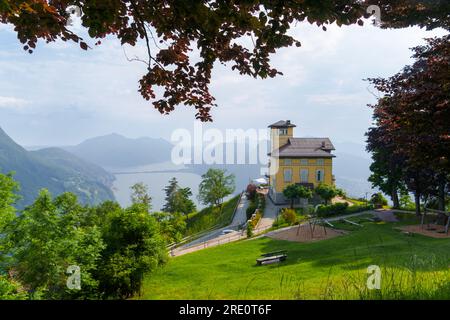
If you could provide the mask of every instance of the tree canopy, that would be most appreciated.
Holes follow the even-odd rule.
[[[17,185],[10,176],[0,174],[0,269],[0,299],[20,298],[45,299],[107,299],[128,298],[139,291],[145,273],[149,273],[165,263],[167,258],[166,244],[180,238],[185,226],[184,220],[172,218],[161,222],[161,216],[149,214],[147,204],[138,201],[127,208],[122,208],[115,202],[107,201],[95,207],[81,206],[75,194],[65,193],[53,198],[47,190],[43,189],[35,201],[16,217],[12,205],[16,198]],[[73,267],[79,270],[80,286],[75,288],[68,286],[69,276],[68,270]]]
[[[214,63],[226,64],[241,74],[259,78],[273,77],[282,73],[271,66],[269,57],[279,49],[293,45],[300,46],[300,42],[288,33],[297,21],[306,21],[326,30],[326,26],[335,23],[339,26],[356,24],[363,25],[363,18],[368,17],[367,8],[371,5],[379,5],[382,14],[381,28],[401,28],[416,25],[430,29],[438,27],[450,29],[450,3],[445,0],[429,0],[425,1],[403,0],[396,1],[380,0],[280,1],[236,1],[204,0],[174,1],[152,0],[116,0],[98,1],[76,0],[0,0],[0,23],[12,24],[24,49],[31,53],[35,50],[39,39],[50,43],[59,40],[76,42],[85,51],[99,44],[108,36],[116,37],[121,43],[133,46],[142,40],[147,49],[147,56],[136,59],[146,64],[146,72],[139,81],[139,91],[143,98],[152,101],[153,106],[163,114],[168,114],[179,105],[193,106],[196,110],[196,118],[206,121],[212,121],[210,110],[217,104],[209,88]],[[74,5],[82,10],[81,21],[95,45],[89,45],[87,40],[74,33],[67,24]]]
[[[209,205],[219,206],[223,203],[223,199],[227,196],[232,194],[235,189],[235,177],[233,174],[227,175],[225,170],[215,169],[210,168],[206,173],[202,175],[202,180],[199,187],[199,192],[198,199],[204,204]]]
[[[334,186],[321,183],[314,189],[315,193],[319,195],[325,202],[325,205],[328,205],[328,202],[332,200],[334,197],[338,196],[341,192]]]
[[[294,205],[294,201],[301,198],[308,199],[312,197],[313,195],[312,190],[309,189],[303,186],[295,184],[291,184],[286,187],[283,191],[283,195],[288,199],[289,199],[291,204],[292,209]]]
[[[195,211],[196,209],[195,203],[189,198],[193,195],[191,189],[187,187],[185,188],[180,187],[176,178],[174,177],[169,181],[169,185],[164,188],[166,194],[164,206],[162,210],[173,214],[176,213],[180,213],[186,215]]]
[[[383,95],[373,107],[375,126],[369,129],[367,150],[372,152],[374,163],[371,168],[373,172],[371,179],[372,183],[383,191],[398,198],[398,192],[403,191],[405,188],[414,193],[417,213],[420,213],[420,198],[427,199],[431,197],[438,197],[441,210],[445,209],[445,197],[449,194],[450,167],[450,35],[439,38],[428,39],[426,45],[413,48],[414,54],[414,63],[406,67],[399,73],[387,79],[379,78],[370,80]]]

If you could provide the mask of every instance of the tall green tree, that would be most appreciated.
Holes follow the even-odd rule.
[[[40,297],[48,299],[89,298],[95,297],[98,283],[92,276],[92,272],[96,267],[103,245],[100,230],[96,227],[84,227],[81,214],[84,208],[79,205],[75,195],[67,193],[63,194],[52,200],[51,196],[48,191],[42,190],[34,204],[26,208],[13,224],[14,231],[7,236],[12,243],[11,253],[14,258],[10,266],[17,274],[19,281],[27,286],[32,297]],[[81,290],[70,289],[67,285],[68,276],[67,271],[69,266],[79,266],[81,274]]]
[[[232,174],[226,176],[226,170],[214,169],[210,168],[206,173],[202,175],[202,180],[199,187],[199,193],[198,198],[203,204],[208,205],[219,206],[223,203],[223,199],[227,196],[232,194],[235,189],[235,176]]]
[[[398,173],[410,192],[414,193],[417,214],[420,214],[420,201],[435,197],[439,198],[439,208],[445,208],[445,198],[449,194],[450,150],[450,102],[448,98],[450,94],[450,34],[439,38],[428,39],[425,45],[413,48],[414,63],[390,78],[369,79],[379,91],[384,94],[373,107],[374,113],[375,127],[369,130],[368,141],[374,144],[375,148],[368,147],[379,153],[399,160],[387,162],[395,165],[395,169],[387,168],[388,176],[396,181]],[[377,163],[373,168],[378,169],[384,164]]]
[[[298,199],[310,199],[313,195],[311,190],[303,186],[296,184],[290,184],[292,185],[288,185],[283,191],[283,196],[290,200],[290,204],[291,210],[294,206],[294,201]]]
[[[12,174],[5,175],[0,173],[0,235],[3,235],[10,231],[11,223],[15,218],[16,209],[15,211],[14,205],[19,198],[17,194],[19,187],[18,183],[13,180]],[[7,254],[9,245],[8,238],[3,236],[0,236],[0,270],[2,270],[2,266],[5,261],[8,257]]]
[[[325,205],[329,205],[328,204],[332,199],[340,194],[340,193],[337,188],[331,185],[329,185],[321,183],[315,188],[314,192],[318,195],[325,201]]]
[[[153,271],[164,264],[167,259],[166,243],[161,235],[159,226],[154,217],[147,212],[146,208],[140,205],[133,205],[126,209],[111,212],[108,218],[108,222],[103,229],[102,237],[106,247],[101,253],[101,260],[94,276],[99,280],[99,290],[104,298],[116,298],[127,299],[140,292],[144,275]]]
[[[151,201],[152,203],[152,199],[149,193],[149,189],[147,185],[145,185],[142,181],[131,186],[131,200],[132,204],[140,207],[148,212],[150,212],[150,211],[152,207]]]
[[[394,208],[399,208],[399,193],[404,193],[406,190],[405,182],[402,178],[404,173],[405,156],[394,151],[395,147],[389,139],[388,137],[388,133],[384,132],[385,128],[382,126],[374,128],[370,128],[367,134],[368,137],[366,150],[372,153],[373,162],[370,167],[371,172],[372,172],[368,180],[374,188],[379,188],[384,193],[391,197]]]
[[[173,194],[180,188],[177,180],[174,176],[169,182],[169,184],[164,188],[165,196],[165,203],[162,209],[162,211],[167,212],[174,212],[172,208],[172,204]]]
[[[19,198],[16,193],[19,191],[19,184],[13,180],[13,175],[9,174],[5,175],[0,173],[0,252],[0,300],[14,300],[25,299],[27,295],[21,284],[7,276],[8,263],[10,263],[12,258],[9,254],[11,248],[11,244],[10,240],[7,236],[12,229],[11,228],[13,222],[16,217],[14,205]]]
[[[195,203],[189,198],[192,196],[192,192],[190,188],[181,188],[177,190],[176,190],[173,195],[171,201],[171,212],[174,213],[181,213],[185,215],[187,217],[189,213],[193,213],[196,209],[196,207]]]
[[[190,188],[181,188],[178,184],[178,180],[174,177],[169,181],[169,185],[164,188],[164,190],[166,195],[165,200],[165,204],[162,210],[165,212],[174,213],[181,213],[187,216],[190,213],[194,212],[196,209],[195,203],[190,199],[192,196],[192,192]]]

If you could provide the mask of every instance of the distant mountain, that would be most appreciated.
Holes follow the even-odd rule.
[[[23,207],[32,203],[38,194],[39,190],[46,187],[54,196],[68,191],[77,194],[81,202],[87,204],[95,204],[107,200],[113,200],[114,196],[111,187],[115,177],[98,166],[87,162],[59,148],[48,148],[35,151],[28,151],[16,143],[0,128],[0,172],[5,173],[13,171],[15,172],[14,178],[19,182],[21,188],[20,193],[23,198],[18,204],[18,207]]]
[[[356,197],[364,197],[367,191],[369,197],[373,193],[377,192],[377,190],[373,189],[368,179],[371,173],[370,168],[372,161],[370,158],[363,157],[359,155],[350,154],[336,150],[336,157],[334,160],[334,173],[336,177],[336,185],[345,190],[349,196]]]
[[[111,134],[104,136],[98,137],[87,140],[76,146],[64,147],[64,149],[87,161],[94,163],[105,168],[124,168],[163,162],[170,160],[171,155],[172,145],[167,141],[163,139],[144,138],[132,139],[116,134]]]

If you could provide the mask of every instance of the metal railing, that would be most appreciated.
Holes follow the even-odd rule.
[[[192,252],[207,248],[216,246],[228,243],[237,241],[248,238],[246,233],[244,230],[242,231],[227,237],[216,239],[207,240],[195,245],[177,250],[176,248],[169,251],[172,256],[182,255],[183,254]],[[256,228],[254,231],[254,235],[259,235],[273,226],[269,225],[261,228]]]
[[[444,231],[447,235],[449,234],[450,222],[450,212],[446,211],[439,210],[428,208],[425,205],[424,210],[424,211],[421,218],[421,225],[423,230],[425,224],[425,220],[427,220],[427,224],[429,228],[429,223],[427,215],[427,212],[430,212],[436,214],[442,214],[446,217],[447,221],[444,226]]]

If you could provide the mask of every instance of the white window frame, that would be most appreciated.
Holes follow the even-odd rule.
[[[309,170],[307,169],[301,169],[300,172],[300,182],[303,183],[308,183],[309,177]],[[306,179],[303,178],[306,176]]]
[[[286,128],[280,128],[279,130],[279,134],[280,136],[284,136],[288,135],[288,129]]]
[[[317,165],[324,165],[325,163],[324,159],[317,159],[316,162]]]
[[[285,183],[292,182],[293,178],[292,180],[293,176],[292,178],[292,172],[293,170],[289,168],[290,169],[284,169],[283,174],[283,178]],[[290,172],[289,176],[290,178],[289,180],[285,178],[288,176],[286,176],[287,172]]]
[[[301,159],[300,161],[300,165],[308,165],[308,159]]]
[[[284,165],[292,165],[292,159],[284,159],[283,161]]]

